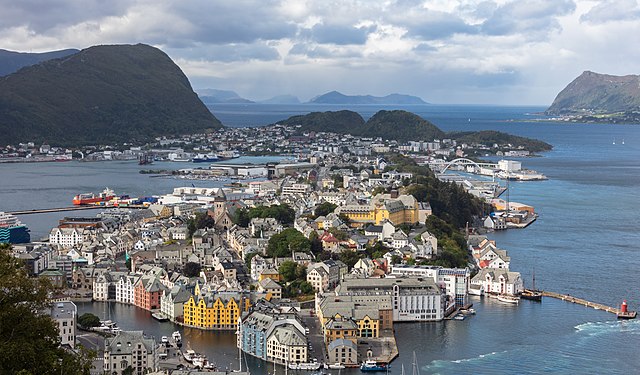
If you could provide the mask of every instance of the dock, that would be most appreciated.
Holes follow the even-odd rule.
[[[621,309],[617,308],[594,302],[589,301],[566,294],[562,294],[548,291],[542,291],[542,295],[546,297],[556,298],[557,299],[593,308],[597,310],[602,310],[611,313],[616,314],[619,318],[632,319],[636,317],[636,311],[622,311]]]
[[[81,206],[75,206],[54,208],[36,209],[25,210],[8,212],[6,213],[13,215],[23,215],[36,214],[49,213],[71,211],[89,210],[102,209],[113,208],[117,208],[117,206],[91,205]],[[142,205],[130,205],[126,206],[121,206],[121,208],[139,209],[147,207]]]

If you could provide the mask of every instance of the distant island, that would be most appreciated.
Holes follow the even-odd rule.
[[[438,139],[450,138],[462,143],[479,144],[490,148],[495,144],[510,144],[515,148],[521,148],[533,152],[538,152],[551,150],[552,146],[545,142],[533,139],[511,135],[506,133],[495,131],[459,132],[446,133],[430,122],[413,113],[403,110],[379,111],[366,122],[358,113],[348,110],[340,111],[315,112],[305,115],[299,115],[277,122],[277,124],[291,126],[300,126],[300,132],[329,132],[375,138],[379,137],[389,140],[395,140],[399,142],[428,142]]]
[[[68,49],[39,53],[34,53],[18,52],[0,49],[0,76],[5,76],[15,72],[24,67],[31,66],[48,60],[65,57],[80,52],[76,49]]]
[[[188,79],[176,64],[162,50],[146,45],[107,45],[91,47],[62,58],[45,61],[0,78],[0,133],[5,144],[30,141],[45,142],[62,146],[74,146],[90,144],[137,143],[144,142],[159,136],[171,136],[219,129],[223,126],[212,114],[193,91]]]
[[[372,104],[395,105],[406,105],[429,104],[418,97],[400,94],[392,94],[382,97],[378,97],[370,95],[345,95],[337,91],[332,91],[312,98],[308,103],[315,104],[342,104],[361,105]]]
[[[627,122],[640,122],[640,75],[616,76],[585,71],[559,93],[550,107],[546,110],[545,114],[551,116],[560,116],[559,120],[586,122]]]
[[[230,90],[206,89],[202,89],[197,91],[198,95],[202,101],[206,104],[235,103],[253,103],[255,102],[241,97],[235,92]]]

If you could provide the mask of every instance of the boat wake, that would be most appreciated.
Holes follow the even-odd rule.
[[[627,321],[617,320],[616,321],[594,322],[589,322],[577,325],[574,328],[578,333],[585,334],[589,336],[597,336],[611,334],[617,334],[622,333],[640,335],[640,320]]]
[[[493,352],[485,354],[481,354],[476,357],[463,359],[451,360],[435,360],[422,369],[427,370],[438,368],[448,367],[452,364],[459,364],[470,363],[480,361],[503,354],[509,351],[503,351],[501,352]]]

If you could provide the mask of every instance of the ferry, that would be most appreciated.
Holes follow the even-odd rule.
[[[387,367],[384,363],[380,363],[374,360],[367,360],[361,364],[360,369],[363,372],[371,372],[386,371]]]
[[[199,154],[191,160],[195,163],[210,162],[214,162],[219,160],[219,157],[215,154]]]
[[[101,202],[105,202],[109,201],[115,197],[114,191],[106,187],[103,191],[96,196],[94,193],[86,193],[75,195],[72,201],[74,205],[83,205],[96,204]]]
[[[24,224],[20,222],[16,216],[4,212],[0,212],[0,243],[9,243],[13,244],[28,243],[30,242],[30,231]]]

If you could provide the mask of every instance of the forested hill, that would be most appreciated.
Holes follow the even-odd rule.
[[[22,67],[34,65],[40,62],[63,57],[80,52],[76,49],[69,49],[54,51],[39,53],[30,53],[18,52],[0,49],[0,76],[4,76],[15,72],[22,68]]]
[[[464,143],[476,143],[491,146],[495,144],[511,144],[515,147],[522,146],[526,149],[533,152],[550,150],[552,146],[544,142],[533,139],[511,135],[506,133],[495,131],[462,132],[446,133],[430,122],[413,113],[402,110],[387,111],[383,110],[376,113],[367,122],[357,113],[352,111],[345,110],[334,112],[315,112],[304,115],[298,115],[279,122],[277,124],[295,126],[300,125],[302,131],[331,132],[366,137],[379,137],[389,140],[396,140],[400,142],[417,141],[431,141],[435,139],[452,138]]]
[[[64,146],[144,141],[160,136],[169,136],[199,132],[221,128],[222,124],[214,117],[197,96],[183,72],[163,51],[147,45],[108,45],[91,47],[69,56],[40,63],[0,78],[0,133],[5,144],[29,141],[42,142]]]

